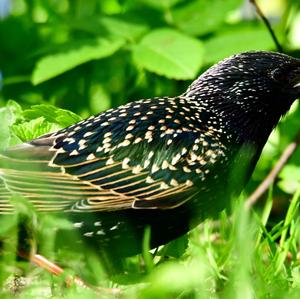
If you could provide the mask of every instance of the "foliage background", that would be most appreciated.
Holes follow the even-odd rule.
[[[257,17],[253,8],[247,1],[235,0],[85,0],[0,0],[0,106],[0,149],[27,140],[68,125],[86,116],[100,112],[136,99],[167,95],[174,96],[184,92],[191,81],[213,64],[229,55],[248,50],[277,50],[265,26]],[[153,259],[151,267],[141,269],[139,260],[132,262],[139,270],[134,269],[135,274],[142,274],[137,283],[127,276],[122,278],[120,284],[130,284],[128,298],[140,297],[151,298],[240,298],[240,293],[245,298],[290,298],[299,292],[298,245],[297,195],[289,214],[285,213],[292,195],[299,189],[300,175],[300,156],[299,149],[283,170],[267,201],[262,201],[256,209],[257,216],[250,215],[238,205],[234,210],[233,225],[228,224],[228,216],[222,215],[221,226],[216,227],[209,220],[190,235],[189,246],[186,238],[176,243],[168,252],[168,256],[180,257],[179,261],[170,263],[163,258]],[[286,53],[300,58],[300,2],[296,0],[265,0],[257,2],[269,19]],[[273,133],[265,149],[244,197],[251,192],[270,170],[283,150],[300,129],[300,110],[296,102],[292,110]],[[48,275],[38,279],[38,286],[30,284],[19,296],[34,296],[49,279]],[[75,299],[78,290],[69,290],[64,295]],[[109,286],[111,278],[100,276]],[[285,263],[289,252],[291,256],[289,265]],[[2,282],[8,277],[4,270]],[[5,289],[3,295],[9,296],[10,292]],[[253,249],[249,254],[245,254],[252,245]],[[143,288],[149,281],[152,286]]]

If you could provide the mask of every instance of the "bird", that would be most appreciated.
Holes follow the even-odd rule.
[[[134,101],[83,120],[68,127],[5,150],[0,154],[0,214],[8,216],[15,212],[15,206],[9,198],[14,194],[18,194],[30,203],[38,214],[53,214],[68,220],[72,228],[58,233],[61,246],[67,245],[68,234],[74,234],[82,244],[98,252],[108,252],[112,255],[122,258],[140,253],[143,249],[142,241],[147,227],[151,231],[150,248],[155,248],[178,238],[209,217],[215,217],[230,205],[231,199],[240,194],[249,180],[269,135],[300,94],[300,60],[287,55],[269,51],[251,51],[233,55],[212,66],[197,78],[182,95],[171,97],[159,97]]]

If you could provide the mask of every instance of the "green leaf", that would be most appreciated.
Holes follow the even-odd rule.
[[[22,116],[23,111],[20,105],[16,102],[12,100],[9,100],[6,105],[6,108],[11,111],[12,115],[13,113],[14,122],[18,121],[23,119],[23,114]]]
[[[219,28],[226,18],[231,11],[237,8],[242,4],[242,0],[210,0],[209,2],[205,0],[197,0],[199,1],[194,1],[173,10],[172,15],[173,23],[181,29],[189,34],[198,36],[199,35],[203,35],[208,33],[214,31]]]
[[[143,34],[148,30],[148,26],[146,24],[142,24],[137,22],[129,21],[125,19],[113,17],[101,17],[100,22],[106,29],[109,33],[126,39],[130,41],[134,40]]]
[[[12,132],[19,138],[23,141],[28,141],[48,133],[53,132],[59,129],[59,125],[51,123],[46,121],[44,117],[39,117],[39,118],[26,122],[19,124],[12,125],[11,128]]]
[[[16,122],[17,120],[21,118],[22,109],[21,109],[20,105],[15,102],[16,101],[9,100],[6,106],[2,108],[0,108],[0,121],[1,119],[0,126],[0,150],[2,150],[6,148],[10,145],[16,143],[17,140],[14,139],[14,136],[11,135],[10,130],[10,126]]]
[[[67,71],[91,60],[104,58],[109,56],[115,53],[124,43],[124,39],[114,37],[109,39],[100,37],[96,39],[82,40],[72,44],[68,45],[65,49],[60,52],[46,56],[40,59],[37,63],[33,72],[31,82],[36,85],[55,77]]]
[[[183,0],[142,0],[143,2],[151,7],[163,10],[165,9],[169,9],[176,4]]]
[[[280,180],[278,183],[279,188],[285,192],[289,194],[292,194],[296,192],[296,191],[299,187],[300,181],[300,167],[295,165],[286,165],[280,173],[279,176]]]
[[[197,74],[202,64],[204,53],[202,43],[197,39],[190,37],[171,29],[158,29],[153,31],[144,37],[139,44],[136,45],[133,49],[133,57],[137,64],[152,72],[171,78],[184,80],[189,79],[193,79]]]
[[[229,30],[210,39],[206,41],[205,46],[206,50],[209,55],[207,55],[206,62],[210,64],[218,61],[222,59],[231,55],[245,51],[256,50],[269,50],[274,47],[274,43],[266,29],[261,27],[248,27],[243,28],[238,28],[233,30]]]
[[[0,120],[1,118],[0,127],[0,150],[2,150],[8,147],[10,140],[10,135],[9,126],[13,123],[15,118],[14,117],[13,113],[6,107],[0,109]]]
[[[174,240],[170,242],[166,245],[163,248],[158,254],[159,255],[163,255],[169,257],[180,258],[185,252],[188,247],[188,237],[187,235],[183,235],[183,236]]]
[[[72,19],[67,21],[68,27],[80,31],[87,32],[97,36],[110,34],[110,35],[123,38],[127,40],[132,41],[136,39],[146,32],[150,28],[147,24],[142,21],[138,20],[131,15],[126,17],[126,14],[122,14],[122,16],[99,16],[80,18],[76,20],[76,22]]]
[[[44,119],[50,123],[55,123],[62,127],[66,127],[75,123],[81,120],[81,117],[70,111],[59,108],[56,107],[51,105],[46,104],[43,104],[39,105],[35,105],[28,109],[23,112],[24,117],[28,119],[35,119],[39,117],[43,117]]]

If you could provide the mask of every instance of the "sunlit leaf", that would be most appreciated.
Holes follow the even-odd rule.
[[[22,109],[21,108],[19,104],[14,101],[10,100],[5,107],[0,108],[0,150],[2,150],[13,144],[18,143],[18,140],[14,140],[15,136],[10,135],[10,126],[14,124],[17,120],[21,118]]]
[[[133,52],[133,57],[137,64],[152,72],[171,78],[178,79],[191,79],[195,77],[202,64],[204,53],[202,43],[197,39],[190,37],[171,29],[159,29],[154,31],[153,31],[144,37],[139,44],[134,47]]]
[[[24,117],[28,119],[34,119],[42,116],[47,121],[51,123],[55,123],[61,126],[61,127],[65,127],[77,122],[81,120],[81,117],[70,111],[58,108],[54,106],[46,104],[42,104],[40,105],[35,105],[28,109],[23,112]]]
[[[209,39],[205,42],[205,46],[207,53],[209,53],[206,57],[206,63],[214,63],[220,60],[233,54],[239,53],[244,51],[257,50],[269,50],[274,47],[274,43],[268,32],[265,28],[261,27],[247,27],[243,28],[237,28],[233,30],[229,30]]]
[[[149,29],[147,24],[139,21],[131,17],[125,15],[119,16],[92,16],[78,19],[75,23],[73,20],[68,20],[67,24],[71,28],[77,30],[94,34],[98,36],[101,35],[107,35],[108,33],[112,36],[120,37],[130,41],[132,41],[136,39],[143,34]]]
[[[137,38],[143,34],[148,30],[148,27],[144,24],[143,24],[136,22],[123,19],[125,18],[107,17],[103,17],[100,19],[100,23],[107,29],[107,31],[114,35],[123,37],[124,38],[131,41]]]
[[[299,187],[300,183],[300,167],[295,165],[286,165],[280,173],[279,176],[280,180],[278,183],[279,188],[283,190],[285,192],[289,194],[292,194],[296,192],[296,191]]]
[[[222,24],[224,20],[228,15],[228,13],[237,8],[242,4],[242,0],[212,0],[208,1],[204,0],[200,0],[198,1],[188,2],[184,5],[172,10],[172,19],[174,24],[182,30],[190,34],[195,35],[202,35],[213,31],[217,29]]]
[[[43,117],[39,117],[39,118],[26,122],[19,124],[12,125],[11,129],[13,133],[23,141],[28,141],[43,135],[47,133],[55,131],[59,129],[59,126],[55,124],[46,121]]]
[[[123,39],[114,37],[109,39],[100,37],[101,38],[78,41],[66,46],[62,51],[43,57],[38,61],[33,71],[32,78],[32,83],[36,85],[55,77],[75,67],[87,62],[91,60],[99,59],[110,56],[118,50],[124,43]]]

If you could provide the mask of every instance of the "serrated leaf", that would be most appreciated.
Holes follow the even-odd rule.
[[[177,30],[167,29],[158,29],[149,33],[133,49],[133,57],[137,64],[152,72],[171,78],[184,80],[189,79],[193,79],[197,74],[202,64],[204,53],[202,43],[198,40],[178,32]]]
[[[33,120],[19,124],[12,125],[11,128],[12,132],[19,138],[24,142],[25,141],[31,140],[38,137],[48,133],[53,132],[59,129],[59,125],[51,123],[46,121],[44,117],[40,117]]]
[[[124,39],[113,37],[109,39],[100,37],[101,38],[78,41],[71,44],[66,47],[60,52],[46,56],[40,59],[37,63],[35,67],[33,72],[31,81],[35,85],[39,84],[57,76],[77,66],[87,62],[91,60],[104,58],[109,56],[116,52],[124,43]]]
[[[9,100],[6,106],[2,108],[0,108],[0,121],[1,119],[0,126],[0,150],[2,150],[6,148],[10,145],[15,143],[19,140],[16,140],[14,136],[11,135],[10,130],[10,126],[16,122],[17,120],[21,118],[22,109],[21,109],[20,105],[15,102],[16,101]]]
[[[199,1],[187,2],[187,4],[173,10],[172,11],[172,17],[174,24],[183,31],[189,34],[198,36],[206,34],[214,31],[220,27],[220,26],[231,11],[237,8],[241,5],[243,1],[239,0],[210,0],[209,2],[205,0],[197,0]]]
[[[13,114],[15,118],[15,120],[18,120],[22,118],[22,111],[23,111],[20,105],[16,102],[12,100],[9,100],[6,105],[6,106]]]
[[[55,123],[62,127],[66,127],[75,123],[81,120],[81,117],[74,113],[70,111],[64,109],[58,108],[54,106],[46,104],[42,104],[40,105],[35,105],[28,109],[23,112],[24,117],[28,119],[35,119],[39,117],[44,117],[45,120],[51,123]]]
[[[270,36],[269,32],[264,28],[258,27],[246,27],[244,28],[239,28],[232,30],[224,32],[206,41],[204,45],[207,53],[209,53],[206,58],[206,62],[211,64],[231,55],[245,51],[256,50],[269,50],[274,47],[274,43]]]

